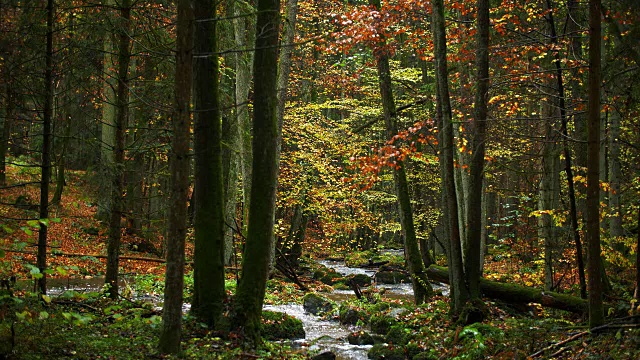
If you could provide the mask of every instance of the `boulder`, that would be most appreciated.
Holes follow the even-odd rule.
[[[325,313],[329,312],[333,310],[334,304],[329,300],[324,298],[316,293],[307,293],[303,299],[303,308],[308,312],[314,315],[321,315]]]
[[[326,351],[311,357],[311,360],[334,360],[336,359],[336,355],[332,352],[330,351]]]
[[[289,339],[300,339],[305,337],[305,332],[303,328],[302,321],[285,313],[269,311],[262,311],[262,322],[261,333],[264,338],[271,341]]]
[[[371,334],[368,333],[364,331],[357,331],[359,332],[354,332],[348,335],[347,340],[348,338],[348,342],[352,345],[373,345],[375,341]]]

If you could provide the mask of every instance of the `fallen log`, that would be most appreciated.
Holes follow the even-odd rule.
[[[585,313],[588,309],[588,301],[574,296],[513,284],[502,283],[485,279],[480,279],[480,289],[483,295],[487,297],[504,301],[508,303],[517,304],[539,303],[543,306],[567,311],[575,313]],[[432,265],[426,271],[429,279],[449,284],[448,268]]]

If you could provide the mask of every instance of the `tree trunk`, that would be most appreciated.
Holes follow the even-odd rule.
[[[276,162],[280,163],[280,156],[282,145],[282,132],[287,96],[288,83],[292,60],[291,60],[296,31],[295,31],[298,6],[298,0],[287,0],[286,5],[286,9],[285,20],[283,24],[283,44],[280,50],[278,65],[277,90],[277,94],[278,100],[277,105],[278,139],[276,155],[277,159]],[[270,255],[271,261],[270,272],[272,272],[274,263],[276,245],[274,240]]]
[[[544,103],[542,107],[543,122],[546,134],[543,145],[542,164],[542,171],[539,192],[539,202],[538,209],[540,213],[538,220],[538,236],[544,246],[545,279],[544,284],[546,290],[553,290],[554,284],[554,270],[553,263],[558,253],[557,248],[559,242],[557,238],[558,231],[553,214],[558,209],[559,203],[560,185],[559,181],[560,163],[557,132],[553,125],[554,113],[555,104],[550,104]]]
[[[568,117],[566,107],[561,105],[561,109],[565,114],[562,118],[562,128],[565,163],[565,170],[567,178],[570,206],[571,227],[576,251],[577,264],[579,272],[580,290],[581,298],[586,298],[586,280],[583,256],[582,244],[579,227],[579,221],[584,213],[584,199],[577,199],[573,173],[571,150],[568,145]],[[572,101],[569,107],[573,114],[575,131],[574,138],[582,141],[586,139],[586,133],[585,116],[577,109],[578,99],[582,93],[579,81],[580,77],[579,68],[572,70],[569,83]],[[575,0],[567,0],[568,17],[567,32],[571,34],[577,33],[578,27],[578,20],[577,4]],[[579,161],[586,155],[586,148],[582,142],[575,142],[577,173],[585,177],[583,169],[587,161]],[[569,48],[569,53],[575,56],[576,60],[582,60],[582,43],[580,35],[571,35],[571,40]],[[564,90],[561,74],[561,64],[556,60],[556,70],[560,87]],[[565,98],[564,93],[561,97],[562,102]],[[559,59],[559,53],[555,54]]]
[[[476,77],[476,88],[473,125],[472,126],[471,147],[472,153],[469,166],[470,171],[468,192],[466,237],[465,248],[465,278],[468,286],[471,300],[480,300],[479,280],[481,276],[480,259],[481,249],[482,203],[483,181],[485,158],[486,137],[488,117],[488,110],[487,103],[488,99],[489,75],[489,0],[477,0],[478,11],[477,20]]]
[[[13,93],[9,81],[4,81],[4,89],[5,94],[4,101],[0,110],[0,120],[2,124],[0,132],[0,186],[7,186],[6,177],[6,159],[8,155],[9,141],[10,138],[12,121],[15,115],[14,113],[15,105],[14,107]],[[6,68],[7,65],[3,65],[3,69],[5,73],[3,73],[4,77],[8,77],[8,72]]]
[[[116,120],[117,112],[116,98],[117,76],[115,72],[114,37],[112,30],[107,30],[104,39],[103,51],[104,55],[103,66],[103,71],[104,83],[102,91],[102,95],[103,101],[102,106],[100,159],[101,165],[98,171],[101,178],[106,179],[111,179],[116,171],[114,164]],[[100,185],[104,191],[98,192],[98,206],[96,216],[97,219],[107,221],[110,217],[109,213],[111,208],[111,182],[105,181]],[[114,0],[103,0],[104,11],[110,16],[110,9],[115,6]]]
[[[192,83],[193,15],[193,0],[180,0],[177,4],[177,41],[175,80],[175,93],[176,107],[172,122],[173,137],[172,142],[172,152],[170,160],[172,183],[170,201],[167,247],[167,256],[163,316],[163,327],[159,343],[159,351],[164,354],[178,354],[180,349],[185,257],[185,241],[187,226],[187,206],[189,183],[190,153],[190,103]]]
[[[588,161],[587,184],[587,222],[586,227],[589,261],[588,265],[589,317],[589,324],[590,328],[602,325],[604,318],[602,299],[601,263],[600,256],[601,252],[599,228],[599,204],[600,128],[600,116],[601,48],[601,38],[600,0],[589,0],[589,61],[588,124]]]
[[[115,125],[115,142],[113,159],[114,163],[111,194],[111,205],[107,254],[108,254],[105,282],[110,286],[109,293],[111,298],[117,298],[119,292],[118,283],[119,257],[121,234],[121,222],[123,210],[124,170],[124,154],[126,130],[128,118],[129,104],[129,78],[128,74],[130,58],[130,36],[131,4],[130,0],[123,0],[120,6],[120,15],[122,22],[118,31],[118,65],[116,101],[117,113]]]
[[[614,109],[610,117],[609,150],[609,182],[610,186],[609,191],[609,210],[610,214],[609,221],[609,231],[615,247],[619,251],[624,251],[624,245],[621,244],[618,238],[624,235],[623,234],[620,193],[621,188],[620,183],[621,173],[620,150],[620,114]]]
[[[525,305],[529,303],[538,303],[544,306],[576,313],[585,313],[588,308],[588,302],[580,298],[564,294],[517,285],[497,282],[484,279],[480,279],[479,285],[481,293],[487,297],[504,301],[508,303]],[[430,279],[441,282],[449,283],[449,278],[448,269],[434,265],[431,265],[426,271]]]
[[[255,54],[251,51],[236,53],[236,75],[235,92],[236,110],[239,134],[240,162],[239,166],[241,171],[243,203],[242,214],[242,229],[238,229],[246,236],[246,229],[249,209],[251,182],[251,172],[252,156],[251,139],[252,135],[250,114],[248,104],[251,81],[251,73]],[[236,1],[234,7],[234,17],[233,22],[235,43],[237,49],[246,49],[253,45],[255,41],[255,17],[253,14],[256,10],[247,3]]]
[[[49,185],[51,170],[51,156],[50,152],[51,146],[51,129],[53,109],[54,90],[53,77],[53,37],[54,7],[53,0],[47,0],[47,22],[46,51],[45,55],[46,59],[45,72],[45,99],[43,117],[43,134],[42,153],[39,214],[40,224],[38,242],[37,265],[40,271],[41,277],[38,281],[38,286],[39,290],[42,294],[46,294],[47,289],[46,284],[47,250],[48,219],[49,195]]]
[[[225,295],[224,284],[224,199],[222,167],[221,121],[219,103],[219,66],[217,52],[217,22],[211,20],[216,17],[215,4],[212,0],[196,0],[195,5],[195,15],[196,27],[194,36],[195,98],[195,196],[195,213],[194,296],[192,304],[192,310],[200,321],[212,327],[218,326],[222,313]]]
[[[443,193],[443,216],[445,224],[445,234],[449,234],[446,240],[447,250],[447,259],[450,271],[450,282],[452,286],[450,292],[452,314],[455,318],[460,312],[469,299],[468,289],[465,284],[458,218],[458,209],[455,185],[453,160],[454,158],[453,127],[449,93],[446,38],[443,0],[434,0],[432,13],[433,21],[434,45],[437,91],[437,96],[439,105],[438,114],[442,116],[438,124],[440,129],[438,146],[440,167],[442,172],[441,177]]]
[[[394,182],[401,227],[404,238],[404,246],[407,263],[412,280],[414,292],[414,300],[417,305],[421,304],[432,295],[433,291],[424,273],[424,267],[415,231],[409,193],[409,186],[406,175],[405,164],[402,159],[395,158],[393,165],[396,166],[393,170]],[[396,116],[396,109],[393,94],[388,52],[384,47],[384,39],[378,44],[382,47],[374,49],[374,55],[376,59],[380,91],[387,138],[391,140],[398,132]],[[371,0],[371,4],[380,9],[380,0]]]
[[[274,239],[274,217],[278,170],[277,155],[278,133],[277,108],[277,88],[278,48],[280,21],[280,0],[258,0],[257,25],[258,32],[256,37],[255,48],[254,75],[253,166],[250,197],[248,233],[242,267],[242,275],[237,289],[234,326],[244,330],[246,348],[256,347],[260,342],[261,316],[270,262],[270,253]]]

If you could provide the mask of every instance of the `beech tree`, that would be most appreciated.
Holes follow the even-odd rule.
[[[253,72],[254,78],[254,104],[253,127],[253,160],[248,229],[242,265],[242,273],[237,289],[234,320],[233,325],[244,332],[247,347],[256,347],[260,342],[260,329],[262,309],[270,263],[270,255],[274,240],[274,216],[278,169],[277,146],[278,142],[277,97],[278,44],[280,24],[280,0],[258,0],[257,29]]]
[[[211,0],[196,0],[194,12],[196,28],[194,36],[195,46],[194,50],[195,64],[195,126],[194,130],[195,172],[195,187],[194,191],[195,215],[194,293],[192,303],[192,310],[202,322],[214,327],[218,325],[222,314],[224,295],[224,201],[222,157],[222,127],[219,103],[219,66],[217,52],[218,47],[216,11],[215,2]]]

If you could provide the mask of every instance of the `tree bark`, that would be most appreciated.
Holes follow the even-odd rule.
[[[38,243],[37,265],[42,276],[38,281],[38,285],[39,291],[45,295],[47,290],[46,283],[47,252],[48,218],[49,214],[48,210],[49,204],[49,185],[51,170],[51,129],[53,110],[54,89],[53,78],[53,35],[54,7],[53,0],[47,0],[47,20],[45,74],[44,78],[45,92],[45,99],[43,117],[43,133],[42,154],[39,215],[40,224]]]
[[[542,156],[542,171],[539,190],[539,200],[538,209],[540,213],[538,220],[538,236],[544,246],[544,270],[545,279],[544,284],[546,290],[553,290],[554,284],[554,268],[553,263],[558,252],[557,248],[559,243],[557,238],[558,230],[555,223],[553,212],[557,210],[559,205],[560,185],[560,180],[559,176],[560,168],[560,150],[558,143],[557,132],[553,125],[555,116],[553,109],[557,106],[554,104],[543,103],[542,106],[543,125],[546,133],[543,145]],[[546,101],[554,101],[550,99]]]
[[[450,270],[450,281],[452,285],[450,293],[452,314],[456,317],[460,312],[469,299],[469,293],[465,283],[459,227],[458,207],[456,195],[455,172],[453,164],[454,154],[452,113],[451,109],[449,93],[446,38],[443,0],[434,0],[432,13],[434,33],[434,48],[436,68],[437,95],[439,106],[438,112],[441,116],[439,123],[439,140],[438,145],[443,194],[443,216],[445,224],[446,233],[448,233],[447,246],[447,260]]]
[[[405,161],[395,157],[393,175],[401,227],[404,238],[404,245],[406,258],[413,285],[415,303],[419,305],[432,295],[433,291],[424,273],[424,268],[415,231],[409,193],[409,186],[406,175]],[[374,55],[376,59],[380,92],[386,129],[387,138],[392,139],[398,132],[397,121],[395,117],[396,110],[392,86],[388,50],[384,48],[384,40],[379,43],[379,47],[374,49]],[[380,9],[380,0],[371,0],[371,4]]]
[[[483,180],[485,159],[486,135],[487,130],[488,114],[489,62],[489,0],[477,0],[478,13],[477,18],[476,79],[476,88],[474,112],[474,119],[472,127],[471,147],[472,153],[469,166],[470,171],[467,209],[467,218],[465,250],[465,276],[471,300],[480,300],[479,280],[481,276],[480,261],[481,248],[482,204]]]
[[[163,327],[159,343],[159,351],[164,354],[178,354],[180,349],[185,257],[185,241],[187,226],[187,205],[189,185],[190,151],[190,103],[192,83],[193,15],[193,0],[180,0],[177,4],[177,41],[175,80],[175,97],[176,107],[172,122],[173,137],[172,142],[171,166],[172,188],[170,198],[165,285],[163,317]]]
[[[243,202],[242,213],[242,229],[238,229],[246,236],[246,229],[249,209],[251,182],[251,172],[252,154],[251,139],[252,135],[250,114],[248,104],[251,81],[251,72],[254,60],[254,54],[251,50],[244,52],[237,52],[235,61],[236,71],[235,94],[235,104],[238,127],[238,135],[240,154],[240,163],[239,165],[241,173]],[[234,8],[234,16],[233,23],[235,44],[237,49],[246,49],[255,43],[255,16],[251,14],[256,10],[247,3],[243,2],[235,1]]]
[[[98,172],[105,179],[110,179],[116,170],[114,167],[114,157],[116,122],[117,110],[116,101],[117,73],[115,73],[114,36],[111,30],[107,30],[104,39],[103,51],[104,55],[103,66],[103,73],[104,83],[102,91],[102,98],[101,141],[100,145],[101,153],[100,158],[101,166]],[[106,181],[100,186],[104,186],[104,191],[98,192],[98,207],[96,215],[96,219],[107,221],[110,217],[109,213],[111,208],[111,182]],[[106,16],[110,16],[110,9],[115,5],[114,0],[104,0],[103,5]]]
[[[192,303],[192,310],[200,321],[212,327],[219,325],[225,296],[224,283],[224,197],[222,171],[222,149],[221,138],[222,134],[219,101],[219,66],[217,53],[217,25],[215,8],[215,2],[211,0],[196,0],[194,9],[196,26],[194,37],[195,103],[195,210],[194,297]]]
[[[109,291],[110,297],[114,299],[118,297],[119,290],[118,285],[119,255],[121,235],[121,222],[123,210],[124,170],[124,162],[125,140],[129,108],[129,78],[128,74],[130,57],[131,0],[123,0],[120,6],[120,16],[122,21],[118,30],[118,67],[116,101],[117,115],[115,125],[115,142],[113,150],[114,167],[112,177],[111,204],[107,255],[108,253],[105,281],[110,287]]]
[[[523,286],[514,284],[501,283],[484,279],[480,279],[479,285],[481,293],[487,297],[504,301],[508,303],[517,304],[539,303],[544,306],[577,313],[585,313],[588,309],[588,303],[586,300],[572,296]],[[448,269],[433,265],[427,269],[427,274],[431,280],[447,283],[449,283]]]
[[[253,348],[260,343],[261,316],[270,262],[270,253],[274,239],[274,217],[278,170],[277,155],[278,133],[277,108],[277,91],[278,47],[280,23],[280,0],[258,0],[256,47],[253,74],[254,74],[253,161],[249,214],[248,232],[242,266],[242,276],[237,288],[234,326],[244,331],[246,347]]]
[[[615,108],[610,117],[609,150],[609,182],[610,186],[609,191],[609,231],[615,248],[620,251],[624,251],[624,245],[621,244],[618,238],[624,235],[622,224],[621,203],[620,191],[621,187],[620,181],[621,175],[620,148],[620,115]]]
[[[589,261],[588,265],[589,317],[589,324],[590,328],[602,325],[604,321],[602,298],[601,262],[600,257],[601,252],[599,228],[599,194],[600,188],[599,183],[600,161],[600,96],[601,68],[601,37],[600,0],[589,0],[589,66],[588,119],[588,160],[587,183],[587,222],[586,227]]]

